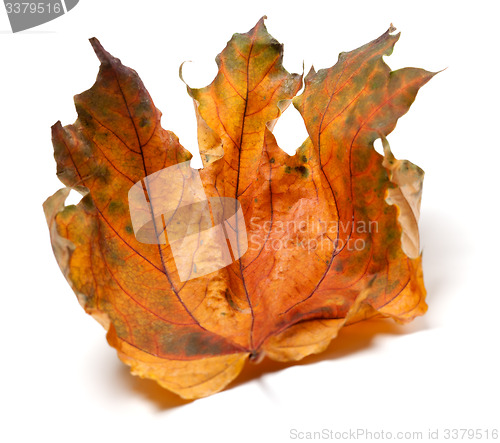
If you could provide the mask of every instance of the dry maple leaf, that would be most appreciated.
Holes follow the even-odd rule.
[[[45,202],[44,207],[56,259],[84,309],[106,327],[108,342],[135,374],[152,379],[184,398],[199,398],[221,390],[238,375],[247,359],[258,362],[264,355],[274,360],[290,361],[323,351],[343,326],[374,316],[390,317],[403,324],[426,311],[417,223],[423,172],[410,162],[395,160],[385,139],[414,100],[418,90],[435,74],[413,67],[392,71],[383,61],[399,38],[392,27],[375,40],[351,52],[341,53],[336,66],[306,75],[304,93],[295,97],[302,85],[301,75],[289,74],[282,66],[283,46],[268,34],[262,18],[247,34],[235,34],[216,60],[220,70],[209,87],[187,90],[195,102],[200,150],[205,167],[199,171],[206,196],[237,199],[243,212],[248,242],[248,252],[225,268],[181,282],[169,244],[147,244],[137,240],[132,224],[127,196],[132,186],[154,173],[190,160],[191,154],[180,145],[176,136],[160,127],[160,115],[137,73],[106,52],[95,38],[90,41],[102,64],[94,87],[74,97],[79,119],[64,128],[59,121],[52,128],[58,178],[66,185]],[[292,157],[278,147],[271,128],[291,100],[304,119],[309,137]],[[63,205],[71,189],[78,189],[84,196],[78,205]],[[379,155],[372,146],[376,138],[382,138],[386,156]]]

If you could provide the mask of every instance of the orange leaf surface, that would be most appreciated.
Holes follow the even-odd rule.
[[[248,34],[235,34],[217,60],[219,71],[211,85],[201,89],[187,88],[196,108],[199,146],[204,166],[199,173],[203,190],[210,203],[225,197],[236,200],[234,220],[242,213],[248,247],[245,252],[238,247],[229,265],[203,275],[193,264],[188,278],[183,278],[176,261],[172,230],[164,232],[172,221],[161,212],[151,194],[149,176],[190,160],[191,154],[180,145],[176,135],[161,128],[160,115],[137,73],[106,52],[95,38],[90,41],[102,64],[94,87],[74,97],[79,119],[64,128],[59,121],[52,128],[58,176],[66,186],[43,203],[56,260],[85,310],[106,327],[108,342],[135,374],[153,379],[184,398],[204,397],[222,389],[239,374],[247,358],[257,362],[265,356],[280,361],[296,360],[325,349],[341,327],[374,316],[386,316],[404,324],[427,310],[417,226],[423,171],[409,162],[396,160],[390,151],[386,137],[409,108],[421,86],[435,74],[413,67],[391,71],[381,57],[390,54],[399,37],[390,30],[361,48],[341,54],[333,68],[308,72],[301,96],[302,76],[288,73],[282,66],[283,47],[268,34],[262,18]],[[292,157],[279,148],[272,133],[275,121],[292,101],[303,117],[309,137]],[[137,183],[148,197],[142,216],[151,216],[150,233],[157,242],[145,241],[135,228],[129,191]],[[201,267],[217,263],[219,252],[198,240],[196,252]],[[64,204],[71,188],[85,195],[77,206]],[[378,154],[372,146],[377,137],[383,140],[385,156]],[[209,223],[215,221],[215,206],[211,203]],[[184,231],[191,229],[188,219],[181,219]],[[187,175],[195,177],[199,172],[188,167]],[[192,192],[183,186],[181,199]]]

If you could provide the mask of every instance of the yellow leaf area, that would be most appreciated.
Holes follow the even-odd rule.
[[[106,52],[96,39],[90,39],[101,65],[95,85],[74,98],[78,116],[74,124],[52,126],[58,178],[67,186],[44,202],[55,257],[82,306],[107,329],[108,342],[135,374],[152,379],[186,399],[203,397],[221,390],[236,377],[248,359],[258,363],[264,356],[280,361],[293,361],[324,350],[343,326],[375,316],[386,316],[404,324],[427,311],[417,227],[423,171],[409,162],[394,159],[385,137],[393,130],[399,117],[407,112],[421,86],[435,74],[409,67],[392,72],[384,61],[398,39],[392,28],[375,40],[351,52],[341,53],[335,66],[302,76],[288,73],[282,66],[283,46],[268,34],[262,18],[249,33],[234,35],[217,59],[218,73],[210,86],[187,90],[195,104],[200,152],[205,166],[199,172],[206,197],[228,197],[240,201],[248,239],[248,251],[226,268],[181,282],[170,245],[140,243],[134,235],[127,196],[131,187],[153,173],[190,160],[191,154],[181,146],[175,134],[161,128],[160,115],[137,73]],[[303,117],[309,136],[292,157],[279,148],[272,133],[275,121],[292,101]],[[85,195],[78,205],[64,206],[70,189],[77,189]],[[372,146],[377,137],[384,141],[385,156],[378,154]]]

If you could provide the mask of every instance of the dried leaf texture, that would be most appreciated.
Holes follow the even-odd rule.
[[[56,259],[84,309],[108,329],[108,341],[136,375],[151,378],[185,398],[199,398],[221,390],[238,375],[247,359],[258,361],[264,356],[283,361],[297,360],[325,349],[342,326],[380,314],[405,323],[426,311],[417,223],[423,172],[411,163],[395,160],[384,137],[393,130],[399,117],[407,112],[419,89],[435,74],[411,67],[392,72],[382,59],[391,52],[399,36],[388,32],[361,48],[340,55],[336,66],[306,75],[304,93],[296,96],[302,85],[302,76],[288,73],[282,66],[283,47],[267,33],[263,18],[247,34],[235,34],[218,58],[218,75],[208,87],[188,90],[195,103],[200,149],[205,167],[199,171],[205,192],[211,198],[230,197],[240,202],[248,236],[248,251],[231,265],[204,276],[181,282],[169,244],[147,244],[137,241],[131,224],[127,196],[130,188],[150,174],[191,159],[174,134],[161,128],[160,115],[137,73],[106,52],[95,38],[90,41],[102,64],[94,87],[74,98],[79,119],[64,128],[59,121],[52,127],[57,173],[66,187],[48,199],[44,206]],[[274,122],[292,101],[303,117],[309,137],[292,157],[279,148],[272,133]],[[70,188],[85,194],[78,206],[64,206]],[[372,146],[375,139],[383,138],[386,156],[379,155]]]

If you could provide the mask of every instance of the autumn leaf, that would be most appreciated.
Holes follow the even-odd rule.
[[[135,185],[147,195],[150,178],[190,161],[191,155],[172,132],[161,129],[160,115],[137,73],[106,52],[95,38],[90,41],[102,65],[93,88],[74,97],[79,119],[66,127],[57,122],[52,128],[58,178],[66,185],[44,203],[53,249],[60,267],[82,306],[106,328],[108,342],[136,375],[150,378],[185,398],[199,398],[219,391],[238,375],[247,359],[258,362],[265,356],[278,361],[292,361],[324,350],[342,327],[374,316],[389,317],[404,324],[427,310],[417,226],[423,175],[422,170],[409,162],[394,159],[386,138],[412,103],[420,87],[435,74],[411,67],[393,71],[383,62],[399,38],[392,27],[379,38],[351,52],[341,53],[334,67],[308,73],[301,95],[302,75],[290,74],[282,66],[283,48],[267,31],[262,18],[247,34],[235,34],[216,60],[219,70],[213,82],[203,89],[187,88],[195,104],[200,152],[204,166],[199,172],[187,166],[187,174],[198,177],[207,202],[223,198],[233,199],[243,215],[248,250],[227,266],[204,275],[182,279],[174,252],[173,238],[156,200],[145,199],[143,217],[151,217],[153,230],[142,237],[137,232],[129,193]],[[272,132],[276,120],[292,101],[303,117],[309,137],[292,157],[278,147]],[[85,195],[77,206],[64,204],[71,188]],[[200,257],[202,266],[216,259],[218,251],[209,248]],[[385,156],[380,155],[372,146],[377,137],[383,140]],[[212,202],[208,222],[214,223],[215,211]],[[197,190],[181,194],[189,197]]]

